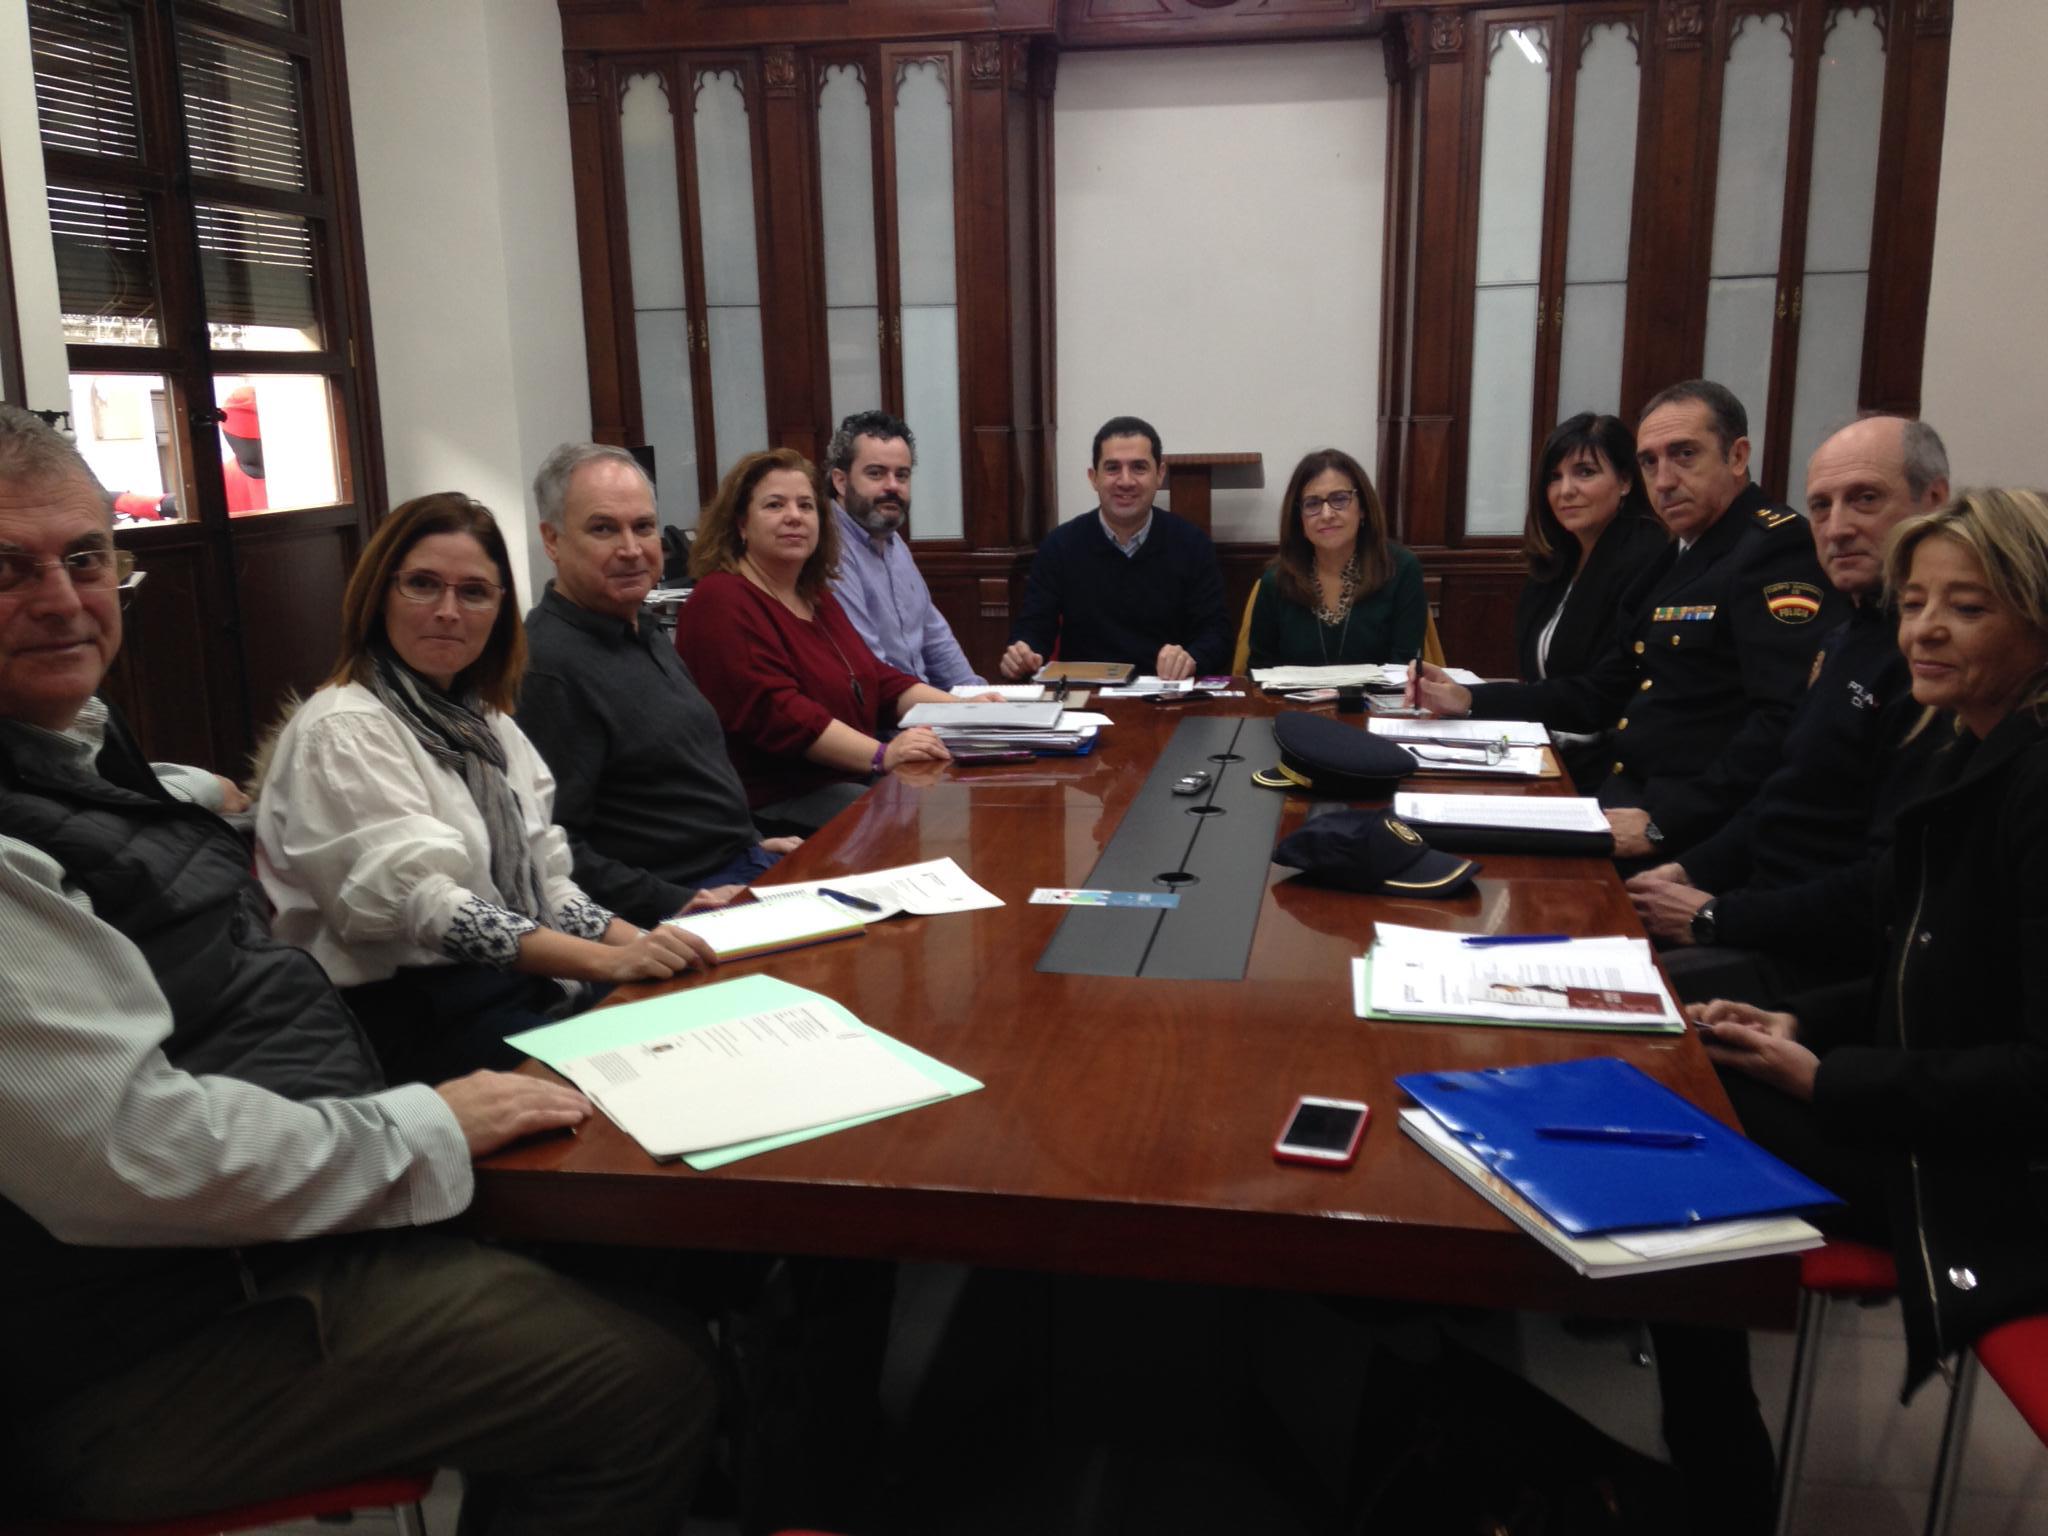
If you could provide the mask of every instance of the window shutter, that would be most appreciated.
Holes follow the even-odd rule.
[[[29,0],[28,13],[32,62],[42,142],[46,149],[140,160],[142,153],[129,25],[125,12],[83,0]]]

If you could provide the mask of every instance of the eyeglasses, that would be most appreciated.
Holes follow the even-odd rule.
[[[394,578],[393,583],[399,595],[409,601],[425,605],[439,603],[444,593],[452,588],[460,606],[471,611],[487,611],[499,605],[503,590],[498,584],[478,579],[469,579],[451,583],[430,571],[415,569],[400,572]]]
[[[1496,765],[1504,761],[1510,748],[1506,737],[1495,741],[1455,746],[1406,744],[1411,753],[1426,761]]]
[[[1305,497],[1301,505],[1302,516],[1313,516],[1326,507],[1333,512],[1342,513],[1349,510],[1357,499],[1356,493],[1349,491],[1338,491],[1325,496],[1315,496]]]
[[[80,590],[104,590],[126,582],[134,571],[134,555],[130,552],[109,547],[90,547],[73,551],[55,559],[40,560],[19,551],[0,551],[0,596],[25,595],[40,585],[43,571],[55,567],[63,567],[74,587]]]

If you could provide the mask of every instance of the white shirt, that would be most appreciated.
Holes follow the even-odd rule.
[[[491,879],[489,838],[484,820],[462,778],[430,756],[401,721],[359,683],[323,688],[296,711],[278,738],[256,811],[257,871],[276,911],[276,936],[311,952],[339,987],[387,979],[400,967],[452,963],[445,942],[459,912],[477,903],[496,910],[506,903]],[[565,835],[552,821],[554,779],[536,750],[510,717],[487,711],[506,754],[506,777],[519,803],[545,900],[555,913],[591,906],[571,878],[572,857]]]
[[[422,1224],[450,1217],[468,1205],[474,1185],[466,1143],[453,1113],[434,1091],[418,1083],[359,1098],[295,1101],[234,1078],[180,1072],[162,1053],[173,1024],[168,1003],[139,948],[94,914],[89,899],[47,854],[25,842],[0,834],[0,1192],[65,1242],[107,1245],[208,1246],[288,1240],[335,1231]],[[100,707],[62,734],[88,765],[100,749],[105,713]]]

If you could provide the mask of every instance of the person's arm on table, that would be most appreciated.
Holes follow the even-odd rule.
[[[63,1241],[99,1245],[218,1245],[291,1240],[327,1232],[429,1223],[450,1217],[468,1204],[472,1188],[465,1124],[436,1090],[415,1083],[361,1098],[294,1101],[233,1078],[187,1074],[172,1067],[160,1049],[171,1029],[170,1009],[141,952],[65,886],[60,866],[37,849],[0,837],[0,1096],[0,1191]]]

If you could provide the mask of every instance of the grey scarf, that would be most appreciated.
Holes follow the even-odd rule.
[[[485,822],[490,846],[490,871],[504,906],[551,928],[555,925],[542,893],[539,873],[532,858],[520,806],[505,775],[506,755],[474,689],[459,696],[442,693],[407,667],[383,644],[372,645],[373,672],[367,683],[372,693],[401,721],[430,756],[463,779]]]

